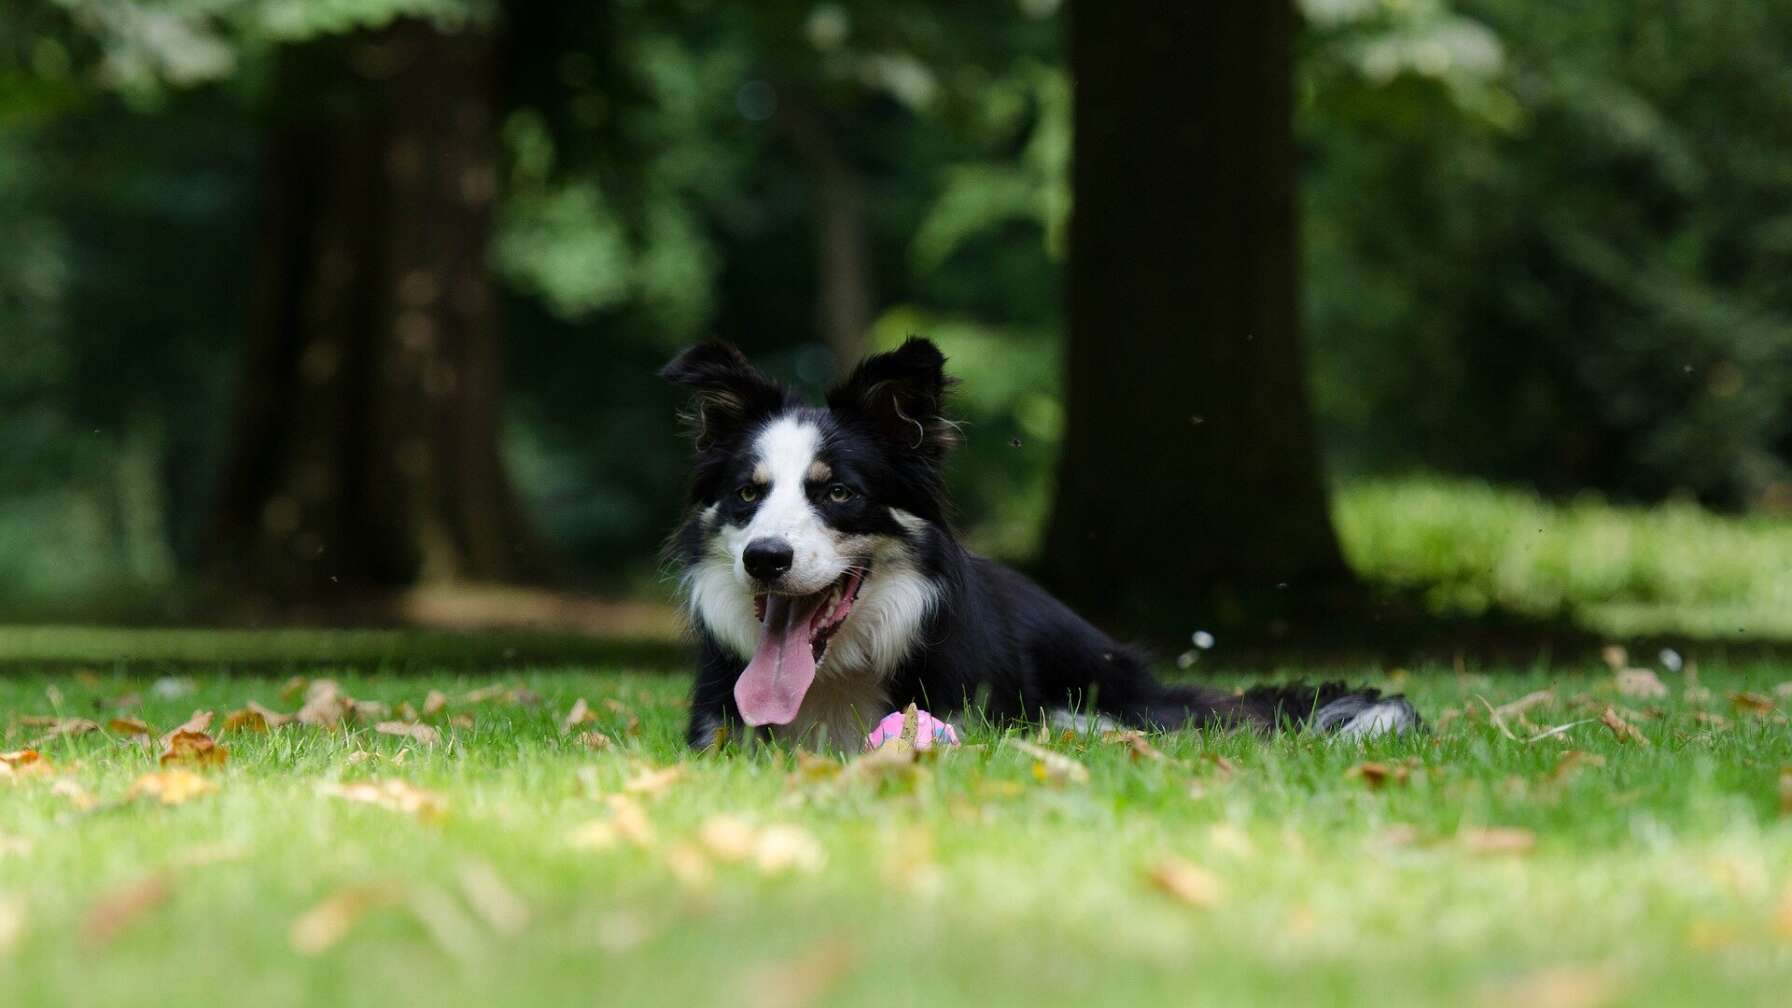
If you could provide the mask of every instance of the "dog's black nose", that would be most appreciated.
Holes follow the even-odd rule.
[[[793,565],[794,551],[788,542],[779,538],[760,538],[748,543],[743,552],[743,563],[749,574],[756,579],[767,582],[773,581],[785,574]]]

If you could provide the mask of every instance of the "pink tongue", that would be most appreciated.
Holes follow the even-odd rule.
[[[736,683],[735,696],[742,718],[748,725],[788,724],[795,720],[802,701],[815,676],[816,666],[811,644],[810,623],[826,592],[800,598],[772,595],[766,597],[760,640],[756,652]]]

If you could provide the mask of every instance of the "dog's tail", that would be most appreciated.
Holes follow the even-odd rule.
[[[1384,696],[1373,688],[1354,688],[1335,681],[1313,686],[1305,683],[1257,686],[1236,695],[1194,686],[1164,685],[1143,714],[1145,722],[1162,727],[1178,727],[1184,724],[1254,725],[1264,728],[1290,730],[1308,729],[1352,740],[1388,734],[1399,734],[1421,728],[1423,723],[1416,709],[1401,695]]]

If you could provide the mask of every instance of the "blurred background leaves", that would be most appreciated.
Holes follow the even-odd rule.
[[[920,332],[942,342],[960,376],[968,445],[952,469],[964,527],[976,546],[1022,560],[1038,549],[1064,420],[1060,386],[1071,98],[1056,1],[982,3],[474,3],[457,0],[25,0],[0,10],[0,492],[0,600],[9,616],[126,612],[193,617],[178,590],[204,558],[251,314],[252,270],[281,52],[409,17],[502,37],[497,196],[491,249],[505,336],[504,456],[531,519],[582,588],[642,591],[658,577],[653,552],[675,515],[684,469],[670,414],[674,397],[645,378],[676,346],[714,334],[738,342],[783,377],[814,391],[856,354]],[[1583,590],[1648,602],[1654,579],[1698,576],[1640,561],[1619,575],[1567,554],[1556,572],[1474,576],[1499,557],[1460,535],[1424,547],[1423,518],[1481,500],[1481,484],[1397,478],[1417,471],[1648,505],[1772,514],[1792,501],[1792,60],[1792,7],[1739,0],[1535,5],[1515,0],[1304,0],[1296,53],[1303,303],[1309,375],[1347,553],[1366,575],[1441,584],[1438,605],[1468,611],[1495,603],[1549,610],[1551,578],[1599,579]],[[1462,488],[1439,512],[1433,489]]]

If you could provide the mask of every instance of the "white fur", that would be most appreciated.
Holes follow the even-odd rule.
[[[1408,702],[1400,698],[1387,699],[1369,703],[1358,696],[1341,698],[1320,709],[1312,720],[1314,728],[1321,731],[1333,731],[1334,740],[1359,741],[1390,733],[1398,734],[1414,728],[1418,722],[1417,713]]]
[[[1060,732],[1067,731],[1083,734],[1105,733],[1118,730],[1123,726],[1104,715],[1088,712],[1077,711],[1066,708],[1055,708],[1047,711],[1047,722],[1051,728]]]
[[[760,538],[779,538],[789,543],[793,550],[792,565],[783,582],[784,589],[795,594],[809,594],[823,590],[841,577],[847,566],[840,536],[827,527],[808,499],[806,483],[820,446],[820,431],[815,425],[790,416],[771,422],[754,443],[757,460],[756,473],[769,479],[766,495],[747,526],[730,537],[730,544],[743,584],[747,573],[741,558],[745,545]]]

